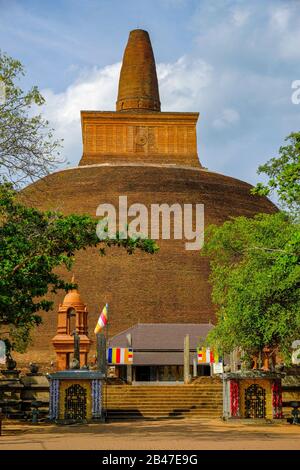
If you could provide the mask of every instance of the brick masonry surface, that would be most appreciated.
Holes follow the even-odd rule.
[[[93,332],[99,313],[105,302],[110,304],[110,318],[109,335],[114,335],[136,323],[167,322],[193,323],[215,321],[214,311],[211,301],[211,289],[208,282],[209,270],[208,260],[201,257],[198,251],[185,251],[184,240],[159,240],[160,250],[158,254],[150,255],[140,252],[130,255],[120,248],[108,249],[106,257],[100,257],[96,249],[89,249],[76,254],[76,261],[73,269],[82,299],[87,304],[90,336],[94,340]],[[126,164],[112,165],[83,166],[54,173],[25,189],[22,196],[26,203],[42,209],[59,210],[66,214],[75,213],[95,215],[97,206],[101,203],[111,203],[118,206],[118,195],[128,195],[128,205],[138,202],[150,207],[150,203],[193,203],[203,203],[205,207],[205,227],[212,223],[220,224],[232,216],[244,215],[251,216],[259,212],[275,212],[275,206],[267,199],[250,195],[250,185],[236,179],[199,169],[174,167]],[[40,362],[54,360],[55,356],[51,341],[56,331],[58,304],[63,301],[64,291],[55,296],[54,308],[51,312],[42,314],[44,324],[38,328],[34,337],[34,343],[28,353],[23,356],[23,361],[34,360]],[[62,275],[71,281],[71,273],[61,270]]]

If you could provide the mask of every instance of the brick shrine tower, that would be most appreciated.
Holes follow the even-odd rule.
[[[58,313],[57,332],[52,341],[56,354],[57,360],[57,370],[65,370],[69,368],[71,355],[74,351],[74,337],[72,334],[75,329],[80,338],[80,367],[87,364],[88,353],[92,342],[88,337],[88,313],[86,305],[83,302],[77,289],[73,289],[66,294],[62,304],[59,305]],[[74,276],[72,279],[72,283],[74,283]],[[75,327],[71,327],[73,323]],[[75,321],[73,322],[73,317]]]

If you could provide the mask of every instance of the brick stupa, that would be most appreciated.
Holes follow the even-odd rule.
[[[152,204],[205,204],[205,227],[212,223],[221,224],[230,217],[239,215],[250,216],[260,212],[274,212],[277,208],[267,199],[250,194],[251,184],[204,169],[199,162],[197,153],[196,128],[198,113],[161,112],[159,94],[154,57],[148,33],[142,30],[134,30],[130,34],[123,60],[115,112],[81,111],[83,154],[79,167],[56,172],[27,187],[23,193],[30,203],[34,203],[38,208],[60,210],[66,214],[75,213],[95,215],[99,203],[110,203],[118,207],[119,195],[127,195],[129,205],[138,202],[148,207]],[[153,256],[138,252],[131,256],[119,248],[108,249],[106,257],[100,257],[96,249],[90,249],[76,254],[76,262],[73,269],[83,298],[88,299],[89,327],[93,332],[101,308],[107,300],[110,305],[110,336],[138,323],[202,323],[216,320],[211,299],[211,289],[208,282],[209,270],[208,260],[201,257],[198,251],[186,251],[184,240],[159,240],[160,252]],[[51,342],[56,330],[57,312],[62,296],[56,295],[54,311],[43,314],[43,325],[39,327],[32,347],[25,359],[45,361],[55,357]],[[64,275],[68,280],[67,271]]]

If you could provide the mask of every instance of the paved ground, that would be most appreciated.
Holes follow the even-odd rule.
[[[156,450],[163,449],[174,450],[231,449],[289,449],[300,450],[300,426],[285,424],[251,424],[225,423],[218,419],[210,420],[178,420],[116,423],[66,426],[14,424],[3,422],[3,432],[0,438],[0,450],[42,449],[51,450],[57,449],[120,450]]]

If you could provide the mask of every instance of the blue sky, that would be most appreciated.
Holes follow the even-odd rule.
[[[199,111],[198,140],[199,157],[204,167],[254,183],[260,179],[255,173],[259,164],[276,155],[285,136],[300,128],[300,106],[292,103],[292,81],[300,79],[300,0],[67,0],[37,1],[31,0],[0,0],[0,49],[23,62],[27,72],[22,84],[25,88],[37,84],[48,101],[43,111],[59,137],[64,138],[64,154],[70,165],[75,166],[79,161],[82,150],[79,118],[81,109],[115,110],[120,63],[130,30],[139,27],[149,31],[157,63],[162,107],[163,111]]]

